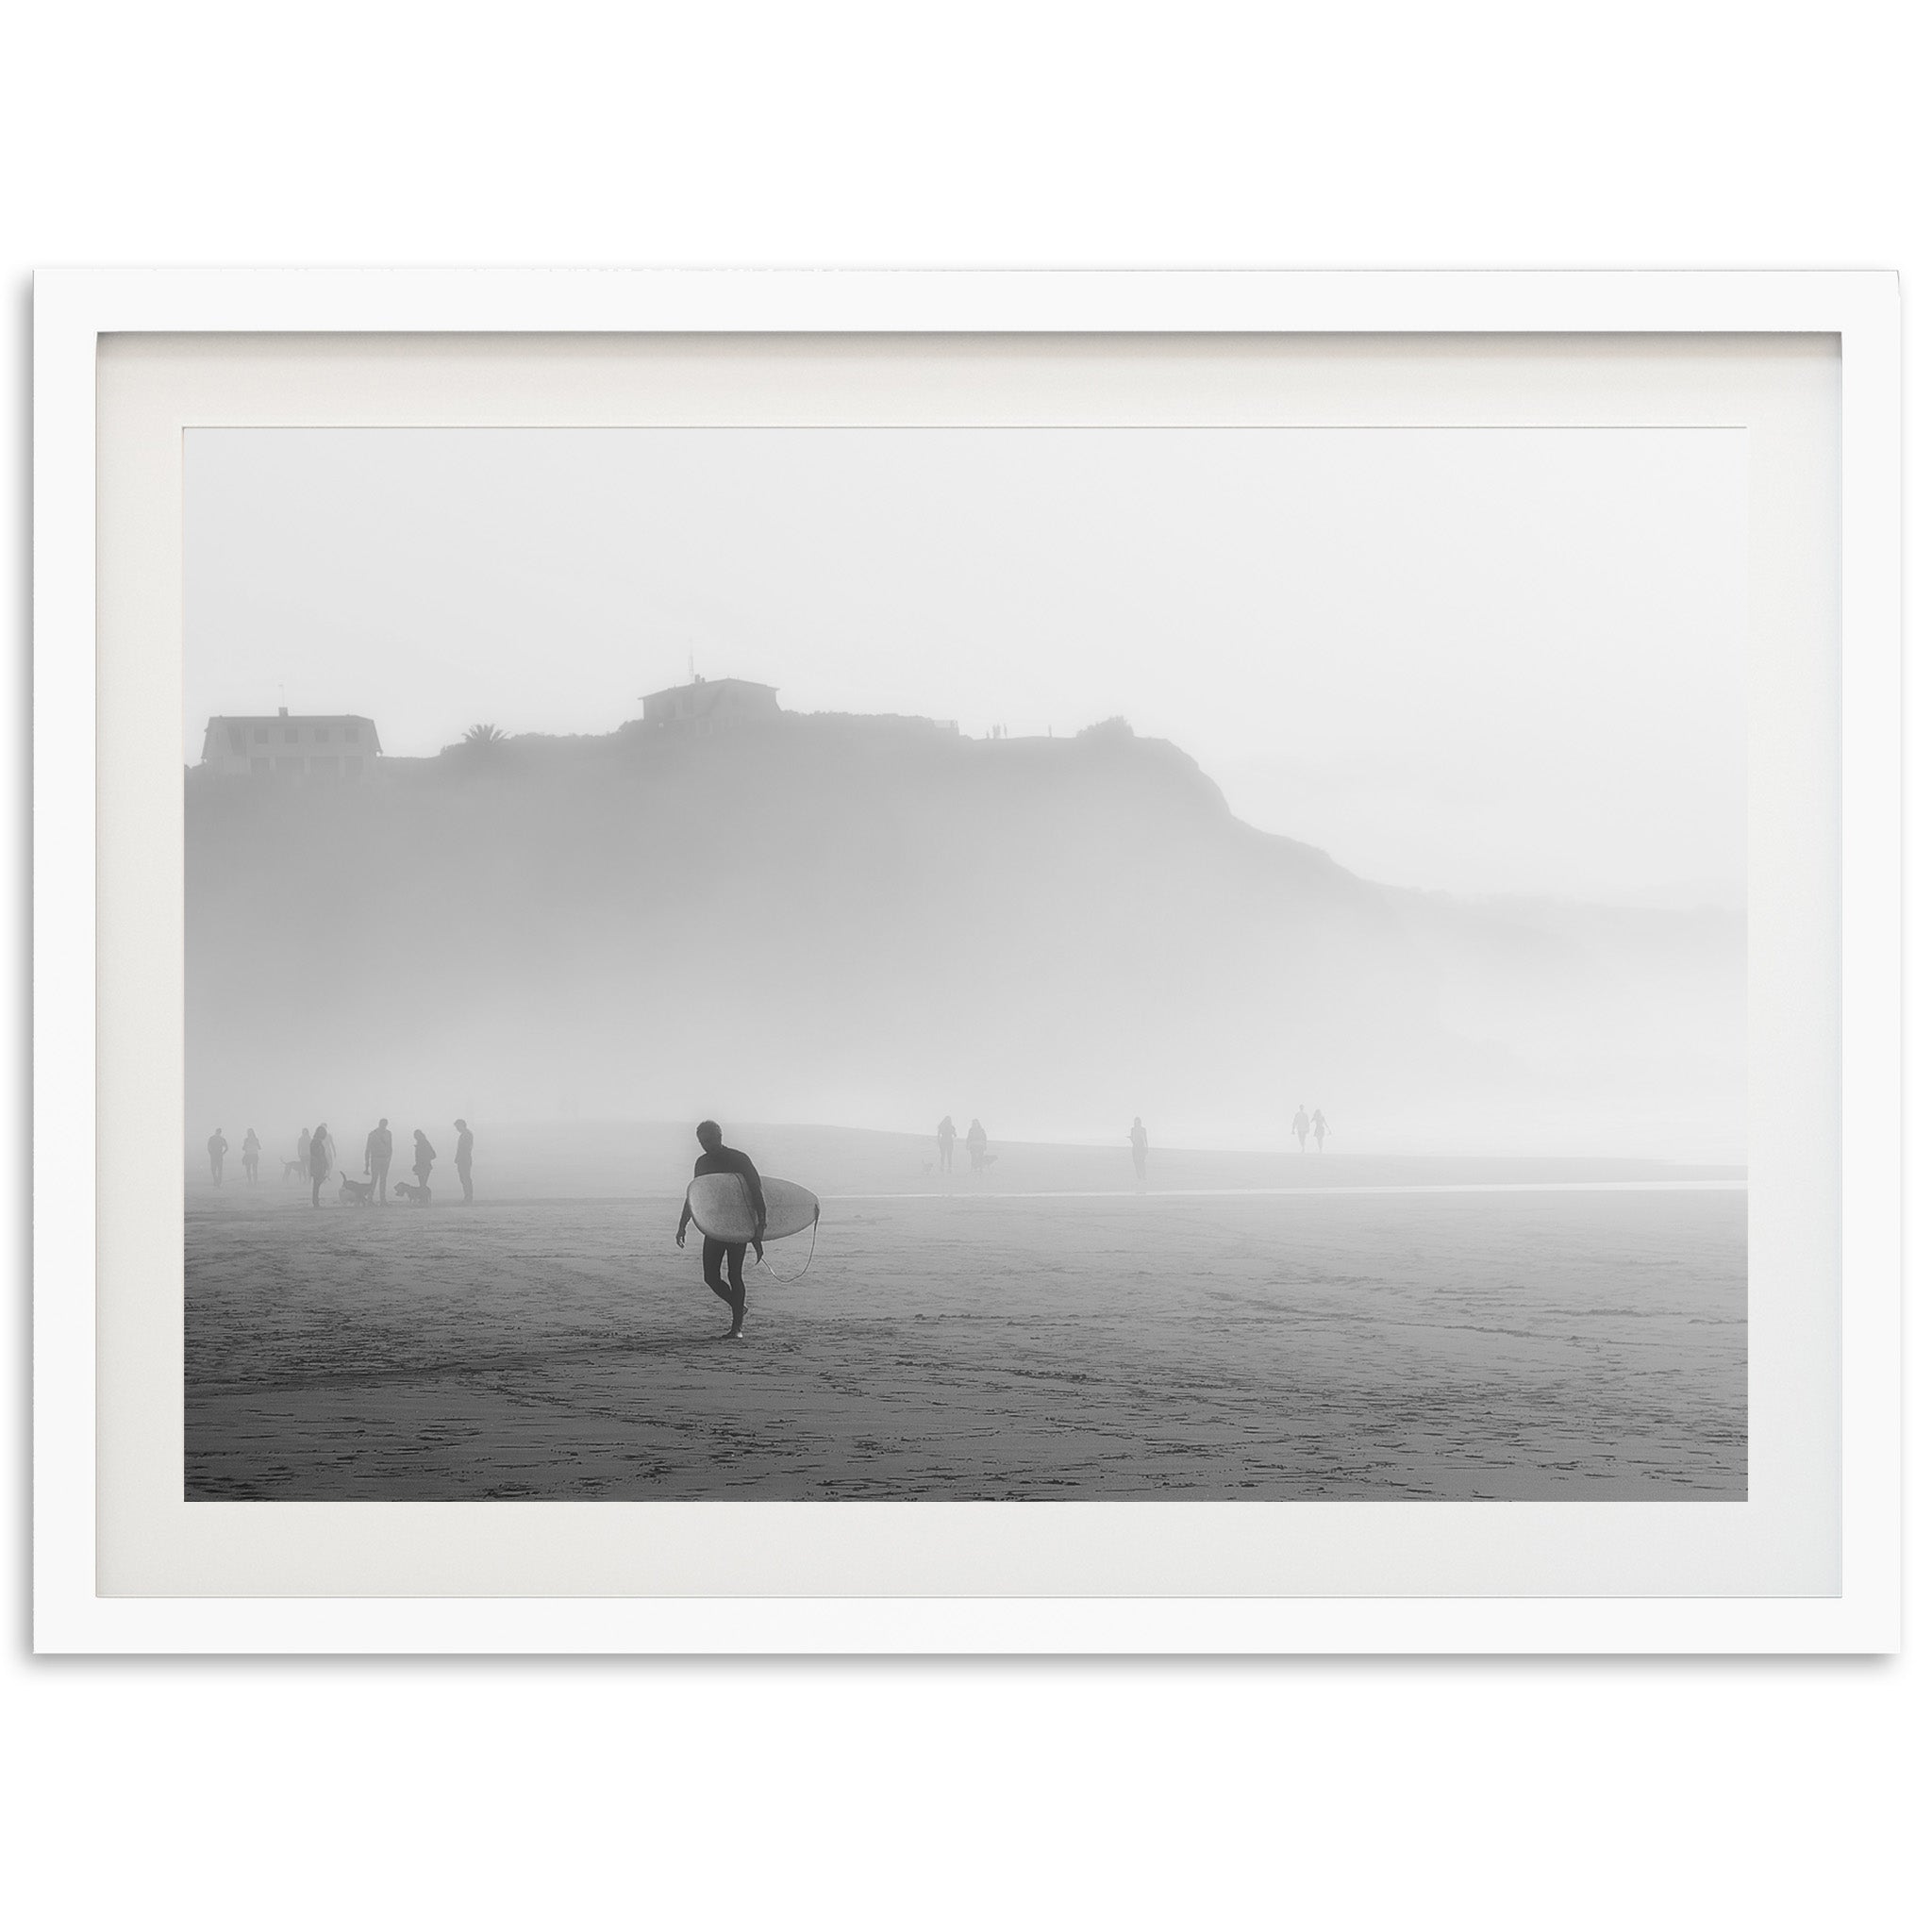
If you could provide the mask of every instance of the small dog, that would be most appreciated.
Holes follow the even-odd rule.
[[[298,1180],[306,1177],[306,1167],[304,1162],[298,1159],[284,1159],[282,1163],[284,1183],[290,1180]]]
[[[340,1202],[346,1204],[352,1203],[360,1207],[371,1207],[375,1206],[375,1184],[374,1180],[364,1181],[354,1181],[339,1169],[341,1184]]]
[[[415,1185],[400,1179],[392,1184],[393,1192],[406,1198],[418,1207],[428,1206],[431,1196],[431,1191],[427,1184]]]

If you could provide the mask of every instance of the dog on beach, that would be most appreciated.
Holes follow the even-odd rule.
[[[351,1204],[361,1207],[371,1207],[375,1206],[375,1180],[358,1181],[349,1178],[343,1171],[338,1170],[341,1182],[340,1202],[346,1204]]]
[[[417,1185],[402,1180],[398,1180],[392,1184],[392,1191],[419,1207],[426,1206],[430,1203],[431,1191],[427,1184]]]
[[[304,1178],[306,1172],[304,1163],[298,1159],[284,1159],[282,1163],[284,1182],[293,1179],[298,1180]]]

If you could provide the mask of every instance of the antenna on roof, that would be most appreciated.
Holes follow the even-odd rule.
[[[689,681],[695,683],[696,677],[693,651],[688,651],[688,670]]]

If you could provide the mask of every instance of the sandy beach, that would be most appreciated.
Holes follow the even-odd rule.
[[[726,1311],[701,1285],[696,1249],[673,1246],[676,1193],[584,1200],[553,1194],[389,1210],[313,1209],[299,1188],[190,1185],[187,1220],[186,1491],[191,1498],[1589,1498],[1742,1497],[1745,1488],[1744,1193],[1740,1186],[1639,1174],[1352,1164],[1332,1159],[1291,1188],[1271,1188],[1281,1163],[1241,1174],[1252,1191],[1200,1192],[1201,1174],[1173,1166],[1174,1189],[987,1187],[914,1173],[887,1190],[829,1193],[811,1271],[791,1286],[752,1270],[746,1341],[721,1342]],[[806,1259],[801,1240],[772,1252],[786,1274]]]

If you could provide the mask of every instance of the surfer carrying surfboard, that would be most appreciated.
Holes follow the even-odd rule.
[[[724,1339],[741,1340],[745,1311],[743,1263],[747,1244],[756,1250],[756,1257],[762,1261],[767,1212],[761,1179],[749,1157],[724,1144],[719,1124],[708,1120],[700,1123],[695,1130],[703,1151],[694,1165],[693,1179],[708,1174],[734,1174],[741,1177],[751,1201],[754,1217],[751,1241],[720,1240],[706,1234],[703,1245],[703,1269],[706,1285],[731,1307],[731,1326]],[[675,1236],[678,1248],[685,1245],[687,1229],[693,1217],[691,1200],[688,1193]]]

